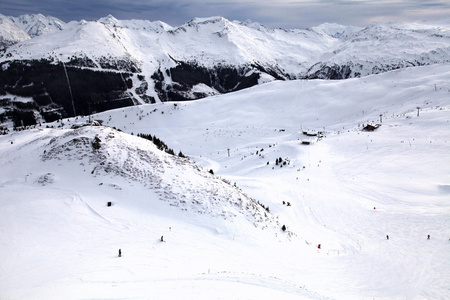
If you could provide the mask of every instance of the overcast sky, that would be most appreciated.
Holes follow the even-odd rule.
[[[374,22],[385,21],[393,22],[431,20],[450,17],[450,0],[110,0],[0,0],[0,13],[9,16],[15,16],[40,13],[53,16],[67,22],[71,20],[93,20],[111,14],[119,19],[143,19],[152,21],[161,20],[173,26],[180,25],[196,17],[222,16],[230,20],[244,21],[249,19],[271,27],[279,27],[288,29],[295,28],[301,29],[327,22],[347,25],[364,26]]]

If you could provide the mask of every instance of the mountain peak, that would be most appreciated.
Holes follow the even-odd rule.
[[[195,18],[185,24],[192,25],[190,24],[195,25],[211,24],[220,23],[229,23],[231,22],[227,19],[221,16],[211,16],[213,17]]]
[[[21,15],[17,17],[6,17],[13,23],[27,33],[31,37],[39,36],[40,35],[57,31],[64,29],[66,23],[57,18],[50,16],[45,16],[39,13],[40,14],[29,14]]]
[[[258,29],[258,31],[261,27],[265,28],[266,27],[258,22],[253,22],[252,20],[248,19],[243,22],[238,23],[240,24],[251,28]]]
[[[7,18],[1,15],[0,16],[0,49],[6,48],[14,44],[25,40],[30,39],[30,36],[20,28],[17,26]]]
[[[109,14],[108,16],[100,18],[99,20],[98,18],[98,22],[106,24],[116,24],[120,21],[113,16],[114,15]]]
[[[196,20],[194,21],[201,23],[215,22],[222,21],[229,21],[225,18],[217,15],[218,16],[202,17],[197,17],[192,20]]]
[[[363,29],[362,27],[352,26],[343,25],[335,23],[324,23],[317,26],[312,27],[310,28],[316,32],[325,34],[336,38],[345,37],[355,32],[359,31]]]

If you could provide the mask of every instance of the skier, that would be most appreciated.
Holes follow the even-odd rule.
[[[119,252],[118,257],[121,257],[121,249],[119,249]]]
[[[160,241],[163,242],[164,242],[163,236],[161,236]]]
[[[430,240],[430,235],[428,235],[427,239]]]
[[[387,240],[389,240],[389,235],[386,236]]]

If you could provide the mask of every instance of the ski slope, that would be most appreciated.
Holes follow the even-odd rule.
[[[448,223],[450,214],[450,65],[434,65],[407,69],[341,81],[304,81],[272,82],[245,90],[195,101],[138,106],[106,112],[92,116],[106,125],[120,129],[123,133],[105,127],[84,127],[73,131],[72,126],[86,123],[86,116],[0,137],[0,299],[82,299],[86,298],[129,299],[156,298],[161,299],[371,299],[375,298],[444,299],[450,297],[450,228]],[[181,150],[190,160],[176,159],[157,150],[145,140],[136,137],[137,133],[155,134],[177,153]],[[265,217],[261,208],[238,209],[228,199],[238,198],[258,201],[271,210]],[[89,145],[96,136],[100,138],[103,156],[95,156]],[[362,131],[363,126],[372,122],[382,124],[375,132]],[[320,139],[303,133],[316,134],[320,130],[324,136]],[[185,196],[188,206],[175,205]],[[118,249],[122,250],[123,257],[117,257]],[[287,163],[276,164],[278,158]],[[286,224],[287,232],[280,230]]]

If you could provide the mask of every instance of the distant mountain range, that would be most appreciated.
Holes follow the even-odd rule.
[[[34,15],[23,15],[18,17],[14,17],[6,16],[0,14],[0,19],[9,21],[15,25],[21,30],[28,34],[30,37],[34,37],[64,29],[66,24],[66,23],[57,18],[49,16],[45,16],[41,14]]]
[[[41,121],[51,121],[56,119],[137,104],[198,99],[203,97],[235,91],[274,80],[311,79],[342,79],[365,76],[402,68],[433,64],[441,64],[450,62],[450,20],[412,23],[376,23],[364,28],[327,23],[313,28],[288,30],[266,27],[258,23],[230,21],[222,17],[196,18],[178,27],[173,27],[161,21],[129,20],[118,20],[110,15],[95,21],[74,21],[67,23],[53,17],[46,17],[40,14],[15,17],[0,16],[0,123],[11,122],[14,126],[31,125]]]

